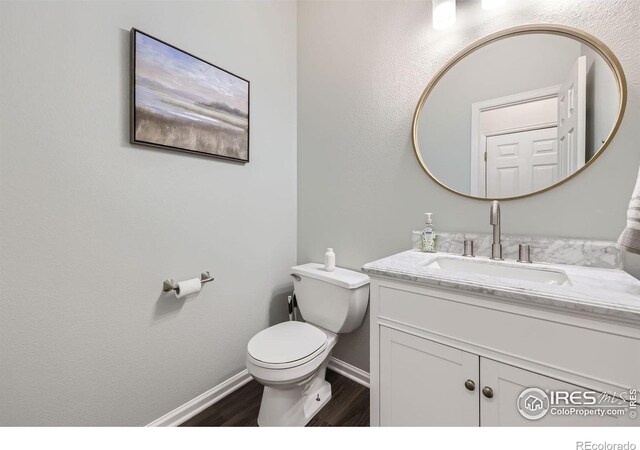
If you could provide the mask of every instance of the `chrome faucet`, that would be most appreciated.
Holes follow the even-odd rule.
[[[491,249],[491,259],[496,260],[502,260],[501,228],[500,209],[500,203],[497,201],[492,201],[491,205],[490,214],[490,223],[493,227],[493,241]]]

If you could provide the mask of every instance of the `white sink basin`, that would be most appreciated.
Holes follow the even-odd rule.
[[[421,265],[428,269],[433,269],[456,273],[464,273],[491,276],[545,284],[549,285],[570,286],[571,282],[564,271],[534,266],[523,263],[516,263],[472,258],[452,257],[440,256]]]

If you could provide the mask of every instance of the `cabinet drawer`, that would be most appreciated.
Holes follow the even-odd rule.
[[[549,313],[542,317],[529,316],[522,312],[500,309],[490,298],[474,297],[428,288],[411,289],[381,284],[379,288],[379,302],[378,317],[427,332],[454,341],[450,344],[483,356],[495,357],[496,353],[548,368],[552,372],[556,370],[569,372],[594,382],[588,387],[611,391],[606,385],[627,389],[640,386],[640,340],[609,331],[602,331],[585,326],[567,323],[572,317]]]

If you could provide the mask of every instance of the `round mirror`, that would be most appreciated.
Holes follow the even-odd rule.
[[[581,31],[561,26],[540,25],[513,28],[487,37],[463,50],[440,70],[426,88],[418,103],[413,122],[413,142],[417,158],[427,174],[448,190],[467,197],[483,199],[511,199],[524,197],[551,189],[581,172],[602,153],[614,136],[622,118],[626,102],[626,83],[622,69],[614,54],[599,40]]]

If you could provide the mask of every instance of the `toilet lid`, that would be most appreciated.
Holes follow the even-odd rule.
[[[289,363],[304,358],[325,347],[327,339],[327,335],[319,329],[306,323],[293,321],[289,321],[272,326],[256,334],[248,343],[247,351],[252,358],[266,363],[277,364]]]

